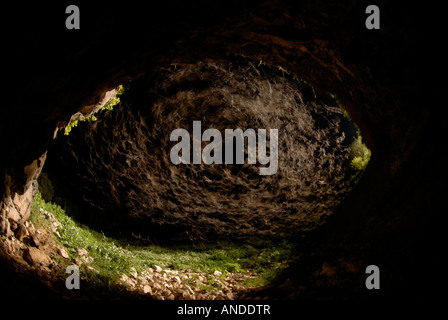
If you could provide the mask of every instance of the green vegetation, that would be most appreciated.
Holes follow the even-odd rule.
[[[353,121],[350,116],[348,112],[342,105],[335,95],[331,93],[328,93],[328,98],[340,108],[343,112],[343,116],[351,122],[357,129],[357,136],[350,145],[349,150],[349,164],[347,170],[346,179],[346,183],[351,187],[357,184],[362,176],[367,167],[371,157],[371,152],[369,148],[363,143],[362,138],[361,132],[358,126]]]
[[[229,242],[214,244],[205,244],[198,248],[187,246],[170,247],[155,245],[138,246],[127,241],[114,239],[77,222],[67,215],[65,211],[58,205],[44,200],[40,191],[34,199],[30,220],[38,228],[45,228],[50,231],[50,223],[40,211],[51,212],[61,225],[58,230],[60,237],[54,236],[56,242],[66,248],[70,257],[80,259],[78,248],[86,249],[92,259],[87,264],[83,264],[83,274],[91,283],[105,291],[110,290],[123,273],[128,275],[132,267],[139,273],[155,265],[174,270],[187,270],[206,273],[211,275],[216,271],[221,272],[223,278],[229,273],[250,273],[256,276],[247,280],[246,285],[250,286],[265,285],[273,281],[276,277],[288,264],[292,248],[292,244],[285,240],[280,241],[255,239],[244,242]]]
[[[352,143],[350,147],[350,159],[351,157],[350,167],[357,171],[364,171],[370,159],[371,153],[371,152],[367,147],[362,141],[362,137],[359,135]]]
[[[356,139],[351,143],[350,147],[350,151],[349,155],[350,161],[348,169],[348,174],[350,186],[351,185],[358,183],[363,174],[366,169],[371,157],[371,152],[368,148],[362,141],[362,137],[358,129],[358,135]]]
[[[74,121],[70,121],[70,123],[65,127],[64,131],[64,135],[69,135],[72,129],[73,128],[77,126],[78,124],[78,120],[72,120]]]
[[[97,115],[101,112],[109,111],[113,109],[113,107],[120,103],[120,99],[119,96],[123,94],[124,90],[124,87],[120,84],[119,88],[116,93],[104,106],[94,113],[91,114],[83,120],[80,121],[86,121],[90,122],[93,121],[97,121],[97,119],[96,115]],[[69,135],[72,129],[73,128],[77,126],[79,122],[79,120],[73,120],[66,126],[64,131],[64,135]]]

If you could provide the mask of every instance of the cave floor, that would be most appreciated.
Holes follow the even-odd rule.
[[[2,236],[5,250],[16,271],[41,283],[54,298],[91,300],[92,299],[185,300],[250,300],[287,299],[330,298],[339,294],[341,289],[348,289],[347,295],[356,295],[354,288],[363,289],[363,277],[355,276],[362,274],[361,265],[357,260],[349,257],[329,259],[322,265],[305,264],[301,267],[301,254],[296,252],[289,258],[288,265],[297,270],[304,269],[302,274],[312,274],[313,284],[294,279],[301,274],[286,272],[272,284],[259,282],[260,275],[254,270],[239,270],[235,272],[221,272],[217,270],[205,272],[196,270],[174,268],[168,263],[153,264],[145,269],[132,266],[120,271],[115,270],[114,280],[107,279],[102,270],[98,270],[92,252],[83,247],[71,248],[60,243],[63,225],[52,212],[37,207],[41,219],[44,223],[32,219],[20,227],[15,235]],[[77,265],[80,271],[80,282],[84,290],[68,290],[65,285],[68,275],[65,269],[70,265]],[[336,287],[340,290],[336,293],[331,290]]]

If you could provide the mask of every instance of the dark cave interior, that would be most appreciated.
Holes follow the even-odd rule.
[[[82,210],[85,221],[99,220],[96,227],[117,234],[116,223],[128,215],[128,222],[121,221],[120,232],[136,233],[162,241],[163,236],[184,241],[204,240],[214,238],[241,237],[290,233],[311,219],[322,219],[331,214],[348,192],[348,185],[335,183],[345,178],[349,152],[348,148],[356,136],[356,128],[342,113],[335,101],[325,104],[322,98],[300,92],[298,83],[292,76],[286,77],[272,68],[257,68],[254,61],[238,58],[227,64],[210,64],[173,66],[134,81],[128,86],[119,106],[96,122],[85,122],[65,136],[61,130],[47,154],[45,172],[58,181],[57,190],[68,189],[62,197],[71,196],[76,203],[87,202],[90,207]],[[246,162],[242,164],[194,164],[173,166],[169,159],[172,144],[169,133],[178,128],[190,128],[195,120],[201,120],[202,128],[212,127],[223,132],[228,128],[280,128],[278,147],[278,170],[274,175],[260,176],[258,166]],[[221,162],[226,153],[224,140],[223,145]],[[106,227],[108,222],[115,226]]]
[[[136,95],[122,103],[121,108],[107,114],[106,119],[93,125],[98,134],[89,137],[87,127],[80,125],[78,142],[75,135],[69,137],[76,148],[88,147],[97,152],[97,158],[80,166],[81,171],[90,166],[107,175],[107,155],[113,154],[114,133],[133,134],[128,122],[114,122],[113,117],[133,117],[145,130],[153,118],[160,117],[171,131],[177,123],[168,121],[178,105],[184,103],[186,112],[203,112],[202,107],[219,107],[215,104],[206,105],[205,98],[219,100],[223,93],[210,93],[193,81],[198,72],[197,67],[190,67],[190,78],[183,84],[179,81],[173,95],[190,90],[195,101],[175,100],[171,105],[161,104],[160,110],[139,110],[143,105],[135,99],[168,99],[169,89],[163,84],[163,80],[149,77],[170,66],[177,66],[186,72],[189,66],[227,66],[230,57],[238,56],[284,69],[309,83],[320,93],[333,93],[362,132],[364,141],[372,151],[372,158],[361,181],[325,223],[300,241],[301,261],[285,270],[293,284],[287,288],[269,288],[269,295],[282,300],[302,286],[310,287],[303,299],[360,298],[436,298],[441,279],[439,259],[443,242],[440,220],[445,166],[443,151],[446,111],[442,102],[443,82],[438,80],[446,70],[438,30],[441,15],[429,6],[419,8],[399,2],[377,4],[381,9],[381,30],[367,30],[364,25],[367,2],[354,0],[344,3],[317,1],[178,1],[172,0],[155,5],[127,3],[119,6],[79,3],[82,17],[80,30],[67,30],[64,25],[67,3],[27,5],[23,10],[16,5],[8,6],[7,33],[4,39],[6,56],[7,102],[1,107],[0,144],[3,151],[0,161],[0,174],[4,182],[0,188],[3,198],[1,203],[2,243],[6,243],[18,230],[13,227],[27,220],[27,207],[22,210],[13,199],[30,194],[44,162],[42,156],[49,150],[49,164],[56,127],[64,128],[73,114],[99,102],[106,91],[125,83],[132,83]],[[382,270],[382,290],[355,290],[343,281],[352,274],[339,273],[339,281],[321,286],[316,283],[315,273],[325,265],[338,265],[353,259],[361,265],[377,264]],[[1,271],[2,291],[11,296],[54,296],[21,274],[17,262],[9,258],[6,245],[1,248]],[[255,109],[232,119],[209,109],[200,115],[214,115],[221,128],[266,124],[260,115],[259,122],[249,123],[250,117],[257,114]],[[187,219],[183,225],[197,228],[183,231],[198,234],[199,230],[217,233],[217,225],[206,221],[197,224]],[[95,202],[115,206],[110,200],[111,191],[98,190],[90,194]],[[148,194],[163,190],[168,175],[161,173]],[[118,172],[125,172],[121,178],[110,174],[105,181],[135,180],[130,173],[116,168]],[[11,202],[19,213],[18,224],[11,223]],[[257,206],[257,200],[246,206],[246,220]],[[214,168],[202,167],[197,175],[212,175]],[[127,205],[136,210],[137,198],[128,196]],[[226,75],[222,74],[215,86],[222,89]],[[169,207],[176,222],[176,200]],[[196,115],[191,113],[182,120],[190,124]],[[251,85],[257,90],[255,79],[239,81]],[[144,147],[157,149],[160,139]],[[294,169],[292,160],[279,168]],[[196,199],[184,199],[193,210]],[[160,81],[163,93],[150,81]],[[297,199],[296,195],[285,191],[283,196]],[[153,91],[154,97],[144,96],[148,89]],[[145,192],[137,188],[135,194],[140,197]],[[103,135],[108,143],[97,141]],[[274,224],[268,220],[262,229]],[[97,200],[101,192],[107,199]],[[336,158],[334,171],[341,162]],[[266,206],[279,207],[267,201]],[[125,192],[117,190],[117,198]],[[138,93],[138,86],[147,86]],[[276,108],[272,102],[266,108]],[[278,161],[286,159],[280,153]],[[198,109],[191,111],[190,103]],[[360,274],[361,285],[365,274]],[[277,185],[281,191],[281,178]]]

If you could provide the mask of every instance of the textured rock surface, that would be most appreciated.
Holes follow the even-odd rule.
[[[14,192],[15,185],[12,178],[7,174],[5,174],[5,185],[4,183],[5,192],[2,201],[0,201],[0,223],[2,234],[9,235],[16,231],[29,217],[31,209],[32,201],[37,191],[37,184],[36,180],[42,169],[46,158],[46,152],[40,157],[33,161],[23,169],[23,178],[24,185],[18,188],[22,191]]]
[[[47,255],[38,249],[33,247],[29,247],[31,248],[27,248],[24,252],[24,257],[28,262],[34,266],[38,265],[47,266],[51,263],[51,260],[48,255]]]
[[[249,62],[235,60],[231,63],[191,65],[167,68],[132,83],[120,106],[95,122],[83,123],[66,137],[60,134],[51,150],[46,169],[64,185],[70,185],[69,193],[78,192],[77,203],[85,201],[103,213],[102,230],[115,221],[114,216],[124,216],[130,231],[148,235],[159,241],[164,239],[193,240],[228,236],[241,237],[290,233],[307,223],[329,216],[347,193],[347,186],[336,182],[344,180],[348,156],[348,148],[356,128],[342,116],[342,110],[329,105],[314,95],[300,92],[298,83],[291,77],[258,69]],[[170,150],[176,143],[169,140],[173,129],[184,128],[193,136],[192,122],[200,119],[203,133],[208,128],[219,129],[224,138],[225,129],[277,129],[279,133],[278,142],[278,171],[273,175],[259,176],[260,164],[248,164],[246,143],[244,165],[205,164],[173,165],[170,160]],[[126,226],[120,225],[117,231],[125,231]],[[202,148],[209,144],[203,141]]]
[[[244,281],[253,277],[253,275],[245,273],[229,273],[224,277],[217,271],[213,274],[209,274],[187,270],[175,270],[165,269],[155,266],[139,273],[135,272],[128,275],[123,273],[120,279],[115,285],[125,285],[128,290],[144,294],[146,298],[160,300],[233,300],[239,298],[244,298],[244,293],[252,288],[243,285]]]
[[[6,26],[4,58],[7,62],[3,74],[7,87],[6,101],[2,104],[0,122],[0,164],[2,208],[8,208],[16,194],[23,195],[28,189],[28,175],[23,170],[47,150],[58,123],[64,124],[77,111],[100,100],[105,92],[137,76],[173,63],[222,62],[228,53],[240,54],[291,70],[323,91],[328,90],[336,95],[360,127],[373,155],[370,167],[359,187],[342,208],[309,243],[303,243],[305,255],[300,263],[291,270],[294,286],[288,286],[290,292],[302,286],[307,287],[308,297],[354,297],[353,288],[342,289],[336,285],[327,290],[316,285],[313,274],[320,274],[324,263],[333,266],[350,256],[362,266],[373,263],[382,266],[382,296],[433,297],[438,291],[436,287],[441,279],[439,256],[445,252],[441,247],[443,236],[439,220],[446,212],[439,203],[445,198],[444,176],[446,163],[441,148],[445,143],[446,114],[443,78],[447,71],[440,33],[443,22],[443,11],[425,3],[418,6],[397,2],[381,3],[381,30],[369,31],[364,28],[366,1],[352,1],[329,4],[325,1],[216,1],[192,5],[184,1],[163,1],[164,7],[147,10],[147,3],[92,7],[85,4],[82,10],[82,27],[76,34],[64,28],[64,4],[27,3],[27,10],[23,10],[22,3],[8,6],[8,13],[2,21]],[[28,279],[21,282],[17,276],[21,270],[8,256],[14,238],[6,211],[2,210],[1,220],[2,240],[2,288],[8,288],[7,296],[28,294],[42,297],[43,288]],[[279,290],[279,296],[289,296]],[[373,294],[362,290],[365,296]]]

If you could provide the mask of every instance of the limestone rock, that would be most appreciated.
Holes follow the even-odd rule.
[[[69,257],[69,256],[65,248],[61,247],[58,247],[57,252],[58,250],[58,252],[63,258],[68,259]]]
[[[27,262],[34,266],[40,266],[38,265],[45,266],[49,266],[52,262],[50,257],[45,253],[37,248],[31,247],[25,249],[23,257]]]
[[[81,259],[75,258],[73,258],[74,263],[79,266],[83,265],[82,264],[82,263]]]
[[[154,271],[159,273],[163,271],[164,270],[160,267],[156,265],[153,266]]]
[[[19,226],[15,235],[18,240],[21,241],[27,236],[29,235],[28,231],[25,225],[23,224],[19,224]]]
[[[152,295],[152,290],[150,286],[149,285],[145,285],[143,288],[143,292],[146,294],[148,294]]]
[[[130,274],[133,278],[137,278],[138,274],[135,268],[133,267],[132,266],[130,270]]]
[[[31,183],[29,186],[23,194],[16,193],[12,201],[15,207],[18,211],[21,217],[21,221],[28,219],[30,213],[32,200],[33,200],[35,186]]]
[[[1,217],[0,218],[0,234],[5,235],[7,237],[9,237],[11,234],[10,224],[8,219]]]
[[[14,206],[10,206],[9,211],[7,213],[7,217],[12,223],[12,221],[17,223],[18,222],[20,221],[21,217],[19,213]]]
[[[78,246],[77,251],[78,255],[82,257],[83,256],[88,256],[89,254],[89,253],[86,249],[82,248],[79,248]]]

